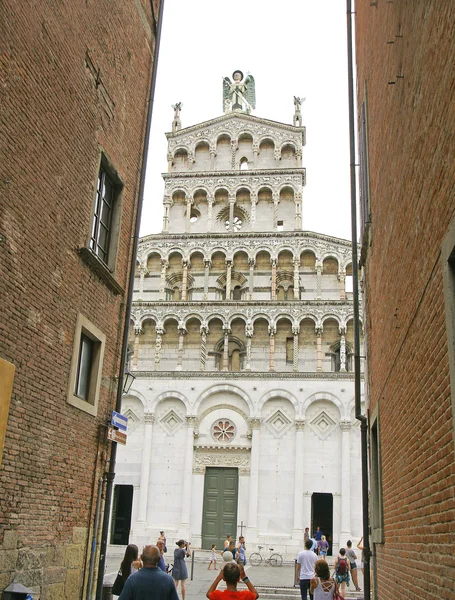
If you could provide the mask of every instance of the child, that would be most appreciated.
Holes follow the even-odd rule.
[[[210,568],[213,561],[214,566],[214,570],[217,570],[216,561],[216,544],[212,544],[211,548],[210,561],[208,566],[208,570],[210,570]]]
[[[225,564],[223,569],[220,569],[220,573],[209,588],[206,595],[209,600],[224,600],[225,599],[254,600],[258,599],[258,593],[245,573],[243,566],[231,562]],[[239,591],[237,589],[237,585],[241,579],[246,585],[248,589]],[[217,590],[218,583],[223,579],[226,583],[226,590]]]

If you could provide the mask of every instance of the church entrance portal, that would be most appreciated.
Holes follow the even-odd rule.
[[[328,554],[332,556],[333,531],[333,496],[329,493],[312,493],[311,512],[312,516],[311,521],[311,535],[315,532],[318,525],[329,544]]]
[[[237,528],[238,479],[238,470],[235,468],[229,468],[207,467],[205,473],[204,494],[202,524],[202,548],[206,549],[210,549],[212,544],[216,544],[217,549],[222,549],[224,540],[228,534],[232,534],[233,538],[236,536]]]
[[[129,536],[131,525],[131,521],[133,494],[133,485],[116,485],[114,489],[112,509],[111,528],[111,537],[110,544],[122,545],[124,546],[129,544]]]

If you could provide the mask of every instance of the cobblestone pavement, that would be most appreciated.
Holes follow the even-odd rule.
[[[274,567],[262,564],[256,567],[249,565],[245,566],[247,573],[254,586],[258,588],[261,598],[266,599],[272,597],[276,600],[282,599],[293,599],[300,600],[300,592],[298,587],[293,588],[295,567],[291,561],[279,567]],[[210,585],[219,571],[208,570],[208,556],[199,556],[196,550],[193,572],[193,577],[191,581],[191,559],[187,559],[189,577],[187,584],[186,600],[203,600]],[[114,581],[120,561],[111,557],[107,562],[105,581]],[[353,587],[352,583],[346,595],[346,600],[351,599],[360,600],[363,596],[362,592],[358,593],[353,592]],[[362,572],[358,570],[360,588],[363,588],[363,581]],[[331,573],[333,569],[333,558],[328,556]],[[223,583],[219,583],[219,589],[224,589]],[[238,589],[247,589],[242,583]],[[170,561],[170,553],[166,557],[166,562]],[[217,567],[223,562],[220,556],[221,561],[217,562]],[[179,597],[181,597],[179,586]]]

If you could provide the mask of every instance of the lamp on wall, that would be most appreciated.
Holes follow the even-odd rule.
[[[135,379],[135,377],[131,372],[129,369],[126,369],[124,373],[123,390],[123,395],[124,395],[128,394],[130,390]]]

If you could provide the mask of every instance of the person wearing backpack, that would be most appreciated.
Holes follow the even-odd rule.
[[[340,585],[340,594],[344,599],[346,592],[346,586],[349,586],[350,580],[350,566],[349,561],[347,557],[345,548],[340,548],[339,554],[335,561],[335,572],[334,576],[336,583]]]

